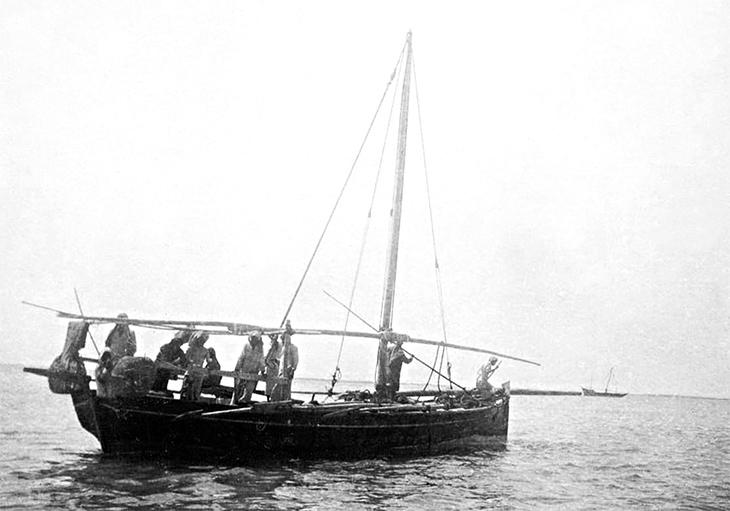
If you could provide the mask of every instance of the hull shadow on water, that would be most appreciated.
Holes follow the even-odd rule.
[[[474,462],[477,457],[484,464],[502,457],[507,450],[505,439],[490,437],[478,437],[447,446],[430,456],[396,455],[356,460],[344,458],[311,461],[292,458],[259,458],[242,464],[238,461],[205,463],[189,458],[164,459],[138,456],[113,456],[100,453],[65,453],[63,460],[32,470],[15,471],[10,474],[26,484],[16,495],[19,507],[103,509],[142,508],[173,508],[177,509],[211,507],[221,509],[247,508],[252,509],[283,509],[302,507],[328,508],[334,505],[352,504],[356,506],[391,505],[399,499],[413,499],[418,487],[437,483],[432,479],[445,476],[439,469],[446,460],[450,462],[462,458],[464,463]],[[504,494],[494,496],[503,500]]]

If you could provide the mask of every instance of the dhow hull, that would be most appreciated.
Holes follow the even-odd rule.
[[[440,452],[479,439],[506,438],[509,418],[509,396],[502,397],[487,406],[448,409],[363,403],[330,405],[269,403],[244,409],[219,404],[184,401],[150,396],[131,398],[101,398],[92,393],[72,395],[80,424],[98,439],[105,454],[127,454],[171,457],[252,460],[265,456],[281,456],[303,458],[359,458],[387,454]]]

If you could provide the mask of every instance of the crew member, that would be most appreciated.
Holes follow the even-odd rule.
[[[208,356],[205,368],[208,372],[203,381],[202,388],[211,388],[219,386],[222,376],[210,374],[210,371],[217,371],[221,369],[221,366],[216,356],[216,351],[212,347],[208,349]]]
[[[135,333],[131,330],[126,322],[118,322],[114,327],[109,334],[105,342],[105,346],[109,349],[111,356],[111,362],[114,366],[118,360],[125,356],[133,356],[136,352],[137,345]],[[116,317],[119,319],[128,319],[127,313],[121,313]]]
[[[402,348],[402,340],[397,339],[393,345],[388,348],[387,357],[388,363],[387,367],[388,381],[388,390],[392,398],[397,391],[398,393],[400,386],[400,376],[403,363],[409,364],[413,358],[407,355]]]
[[[184,370],[187,366],[187,358],[181,346],[189,341],[191,332],[182,330],[176,333],[171,341],[161,347],[156,359],[157,364],[155,381],[153,385],[152,390],[164,392],[167,391],[168,380],[177,378],[177,374],[168,367],[161,367],[167,364],[176,366]]]
[[[285,381],[276,384],[272,390],[271,401],[283,401],[291,399],[291,386],[293,378],[299,362],[298,349],[291,341],[291,336],[295,333],[291,325],[289,320],[286,320],[285,331],[282,335],[282,351],[279,376]]]
[[[192,334],[189,342],[189,346],[185,354],[187,361],[187,371],[184,378],[181,393],[181,399],[190,400],[197,400],[200,395],[205,372],[203,367],[208,357],[208,351],[204,345],[210,336],[206,333],[200,332],[196,332]]]
[[[97,392],[97,396],[102,397],[111,397],[113,392],[112,387],[112,379],[111,374],[113,367],[111,351],[107,347],[101,354],[95,372]]]
[[[249,336],[248,342],[244,347],[235,367],[235,373],[245,373],[255,375],[264,370],[263,342],[259,333]],[[233,405],[242,402],[250,402],[258,381],[257,379],[247,379],[235,377],[234,391],[231,403]]]
[[[277,334],[271,334],[269,335],[271,342],[270,347],[264,359],[266,380],[266,386],[265,393],[268,401],[270,401],[272,393],[278,379],[280,370],[280,359],[282,355],[282,344],[279,342]]]
[[[495,356],[492,356],[488,364],[485,364],[481,366],[478,372],[476,386],[477,390],[490,395],[493,391],[493,386],[487,380],[492,376],[499,366],[501,364]]]

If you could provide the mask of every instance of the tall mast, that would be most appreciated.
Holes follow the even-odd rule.
[[[611,367],[609,373],[604,392],[608,394],[608,390],[609,386],[612,376],[613,370],[615,368]]]
[[[400,228],[402,212],[402,204],[408,121],[410,82],[411,60],[412,55],[411,36],[409,31],[406,42],[406,59],[404,73],[402,94],[401,98],[395,178],[391,216],[389,243],[387,251],[387,261],[386,280],[383,297],[381,324],[381,331],[391,329],[394,304],[395,283],[396,277]],[[386,381],[387,351],[387,344],[386,340],[380,340],[378,352],[378,364],[376,390],[384,387]]]

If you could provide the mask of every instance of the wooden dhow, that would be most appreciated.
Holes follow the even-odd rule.
[[[122,380],[121,390],[106,396],[94,388],[85,364],[96,360],[80,356],[91,324],[114,324],[156,329],[183,330],[230,336],[279,335],[288,332],[283,326],[292,304],[279,327],[268,328],[257,325],[218,321],[171,320],[92,316],[54,310],[59,317],[70,320],[64,350],[49,369],[25,368],[29,372],[48,377],[51,391],[70,394],[80,425],[98,439],[104,454],[146,454],[156,456],[185,456],[255,460],[262,456],[329,457],[361,457],[397,453],[429,453],[485,438],[505,438],[508,431],[510,401],[509,386],[479,390],[458,385],[436,369],[431,369],[449,382],[449,389],[397,392],[388,391],[387,351],[391,343],[433,345],[439,350],[453,349],[493,355],[537,365],[531,361],[481,348],[447,342],[445,337],[441,340],[420,339],[393,332],[393,306],[395,299],[411,82],[412,49],[410,32],[396,67],[402,83],[395,176],[380,327],[369,332],[327,329],[288,329],[295,336],[348,336],[374,340],[378,343],[375,391],[334,393],[331,388],[324,402],[289,399],[278,401],[228,404],[220,398],[230,396],[231,388],[219,385],[209,396],[194,400],[184,400],[173,394],[150,391],[149,383],[134,375],[116,376]],[[263,380],[265,376],[224,371],[209,371],[213,375]],[[157,363],[156,369],[185,372],[174,366]]]
[[[603,392],[597,391],[592,388],[581,387],[581,391],[583,396],[594,397],[609,397],[618,398],[625,397],[628,393],[609,392],[609,385],[613,376],[613,372],[614,368],[612,367],[609,372],[608,378],[606,382],[605,388]]]

